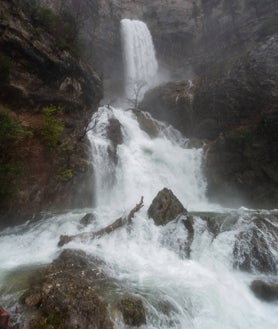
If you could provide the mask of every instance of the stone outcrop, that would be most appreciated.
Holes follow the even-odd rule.
[[[177,218],[178,215],[187,214],[187,210],[183,206],[170,189],[165,188],[160,191],[154,199],[151,205],[148,210],[148,214],[154,221],[156,225],[164,225],[173,220]]]
[[[33,281],[31,288],[24,293],[21,299],[28,311],[25,313],[26,317],[26,323],[30,329],[45,328],[51,327],[72,329],[77,327],[81,328],[112,329],[113,325],[108,312],[108,304],[96,293],[96,287],[105,277],[100,268],[93,264],[83,251],[65,250],[51,265],[37,274]]]
[[[215,201],[224,203],[228,200],[232,206],[242,204],[253,207],[276,207],[278,203],[277,195],[277,173],[278,163],[276,155],[277,151],[277,125],[278,97],[277,88],[278,82],[276,73],[277,67],[278,40],[277,36],[267,36],[263,41],[256,44],[252,49],[243,55],[239,54],[236,59],[231,59],[225,66],[220,63],[217,70],[213,65],[207,71],[202,73],[199,79],[194,80],[194,88],[185,91],[186,82],[172,83],[155,88],[147,93],[141,107],[158,119],[168,121],[187,136],[199,139],[215,141],[207,145],[207,156],[205,166],[205,172],[208,179],[208,196]]]
[[[87,226],[94,222],[96,219],[96,218],[95,214],[91,213],[87,213],[85,216],[80,219],[80,224],[84,226]]]
[[[39,329],[53,328],[68,329],[81,328],[110,329],[114,329],[114,317],[120,318],[126,325],[137,327],[146,324],[146,312],[142,300],[137,296],[130,294],[123,294],[120,290],[119,282],[116,282],[108,277],[104,272],[100,261],[92,258],[82,251],[65,249],[51,264],[35,272],[30,280],[29,287],[20,298],[20,303],[17,312],[20,316],[20,323],[19,318],[12,315],[11,323],[14,323],[13,328],[22,329],[22,328]],[[115,291],[111,300],[111,289]]]
[[[23,221],[41,210],[53,210],[77,207],[88,206],[92,205],[93,195],[87,184],[88,180],[92,175],[92,168],[89,160],[87,139],[82,138],[88,121],[97,107],[102,96],[102,82],[91,66],[82,61],[73,48],[68,48],[60,43],[61,39],[49,28],[52,21],[46,21],[47,13],[58,25],[59,17],[52,12],[41,10],[40,21],[36,20],[24,6],[27,2],[13,1],[1,1],[0,18],[0,50],[1,71],[0,92],[1,106],[0,111],[5,119],[13,120],[21,129],[23,133],[18,135],[17,139],[1,141],[1,151],[0,162],[12,174],[7,183],[1,181],[1,186],[12,185],[12,202],[7,192],[5,204],[1,196],[0,227]],[[18,175],[13,174],[13,167],[17,168]],[[44,113],[45,108],[51,109]]]
[[[143,112],[139,110],[133,110],[133,111],[137,118],[138,123],[141,129],[142,130],[146,132],[149,136],[153,138],[158,137],[160,130],[160,129],[157,123],[152,118],[148,113]]]
[[[140,298],[133,296],[125,296],[119,301],[118,306],[118,307],[122,314],[123,315],[124,323],[129,326],[138,327],[142,325],[146,324],[146,315],[142,300]]]
[[[242,127],[221,136],[214,143],[210,145],[207,153],[205,170],[208,181],[208,191],[211,198],[226,204],[235,205],[244,204],[253,207],[262,207],[267,208],[276,207],[278,203],[277,194],[278,178],[277,174],[278,170],[278,164],[276,155],[278,151],[276,143],[277,137],[277,125],[274,121],[267,123],[263,118],[258,124]]]
[[[171,82],[161,86],[159,86],[146,93],[144,98],[139,107],[143,110],[149,112],[155,118],[161,121],[167,122],[177,129],[181,131],[185,136],[190,137],[192,128],[192,106],[193,94],[194,86],[188,81],[181,81],[179,82]]]
[[[252,272],[258,272],[268,274],[277,274],[277,261],[273,253],[276,247],[278,234],[277,223],[277,215],[270,215],[268,216],[257,216],[252,221],[252,225],[238,234],[233,251],[235,268],[245,271]]]
[[[278,300],[278,284],[276,283],[267,282],[260,280],[256,280],[252,282],[250,287],[251,289],[257,297],[261,299],[269,302],[273,301]]]

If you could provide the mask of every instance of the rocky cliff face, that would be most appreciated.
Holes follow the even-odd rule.
[[[263,6],[259,4],[252,4],[247,1],[230,1],[239,6],[229,7],[226,1],[216,1],[208,2],[202,1],[203,13],[196,18],[197,25],[202,19],[202,28],[196,36],[194,48],[196,53],[196,58],[189,56],[184,64],[184,68],[192,66],[194,88],[189,89],[185,81],[160,86],[146,94],[141,106],[157,118],[168,121],[183,132],[186,136],[213,141],[208,147],[205,171],[208,178],[208,193],[214,200],[225,202],[234,200],[233,205],[243,204],[254,207],[277,207],[278,202],[276,189],[277,183],[276,173],[277,169],[277,145],[273,141],[277,140],[276,123],[278,105],[277,56],[277,23],[274,17],[277,12],[277,5],[270,1]],[[192,96],[192,103],[188,102]]]
[[[85,183],[92,169],[88,160],[87,147],[83,136],[88,120],[96,109],[102,96],[102,87],[101,80],[92,68],[80,59],[68,37],[72,32],[68,30],[66,35],[61,34],[67,28],[62,26],[57,15],[47,9],[28,7],[24,7],[21,1],[2,1],[0,10],[1,86],[0,90],[1,104],[0,112],[1,116],[1,128],[9,133],[1,135],[1,192],[6,198],[1,200],[2,225],[11,224],[13,220],[20,222],[28,215],[44,210],[62,209],[92,204],[92,192],[86,189]],[[59,32],[54,33],[56,24]]]

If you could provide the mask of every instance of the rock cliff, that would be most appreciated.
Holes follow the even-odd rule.
[[[43,210],[52,210],[91,205],[93,197],[85,183],[92,170],[88,161],[87,144],[83,136],[89,119],[97,107],[102,95],[102,82],[91,66],[80,59],[75,41],[75,31],[68,28],[71,17],[62,19],[51,10],[31,3],[31,2],[11,1],[1,1],[0,18],[0,56],[1,66],[0,83],[1,113],[0,122],[2,131],[1,138],[1,222],[1,226],[23,221],[26,217]]]
[[[235,5],[230,7],[226,1],[201,1],[197,6],[203,10],[197,11],[196,24],[203,26],[200,31],[195,30],[194,47],[195,56],[187,56],[183,65],[181,61],[176,62],[191,73],[194,87],[189,88],[188,81],[181,81],[160,86],[147,93],[141,105],[142,109],[149,111],[156,118],[168,121],[187,136],[216,142],[208,145],[207,158],[204,169],[208,179],[208,195],[217,201],[225,202],[229,200],[235,205],[243,204],[253,207],[277,207],[278,202],[277,195],[277,147],[276,143],[277,137],[276,121],[278,105],[277,56],[277,22],[275,18],[278,8],[274,2],[268,1],[264,5],[251,3],[247,1],[230,1]]]

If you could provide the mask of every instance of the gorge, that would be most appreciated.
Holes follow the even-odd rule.
[[[224,14],[224,1],[196,1],[195,14],[189,1],[158,2],[96,1],[66,2],[70,13],[75,8],[76,18],[82,19],[80,40],[86,45],[81,55],[72,52],[74,42],[63,35],[59,40],[43,25],[32,27],[47,13],[55,20],[51,15],[63,10],[63,1],[46,0],[29,16],[24,12],[21,1],[3,1],[0,43],[5,46],[3,57],[18,60],[11,66],[8,78],[2,82],[0,114],[20,124],[11,138],[1,136],[1,161],[11,161],[9,147],[25,152],[23,177],[14,179],[19,185],[1,209],[0,249],[2,253],[0,269],[0,303],[10,314],[10,327],[15,329],[134,328],[165,328],[273,329],[277,327],[278,222],[276,184],[277,170],[277,91],[275,71],[277,67],[277,33],[272,32],[272,22],[269,8],[276,10],[275,3],[267,0],[265,10],[259,6],[243,13],[241,17]],[[228,34],[248,17],[252,23],[255,15],[259,15],[256,27],[270,21],[267,35],[253,43],[245,54],[220,65],[218,48],[214,54],[219,70],[212,63],[211,47],[219,42],[217,34],[211,45],[203,45],[202,32],[208,37],[218,29],[210,24],[214,21],[227,26],[226,35],[231,35],[221,56],[226,58],[239,37]],[[125,218],[142,195],[145,206],[136,213],[131,223],[97,239],[75,239],[61,249],[57,245],[60,235],[90,234],[98,231],[118,218]],[[146,91],[156,85],[161,77],[175,80]],[[194,25],[197,39],[192,40],[188,33]],[[95,46],[96,54],[87,53],[88,45]],[[200,57],[189,53],[193,44]],[[93,38],[88,41],[88,25]],[[118,50],[116,43],[124,44]],[[106,18],[108,8],[111,15]]]

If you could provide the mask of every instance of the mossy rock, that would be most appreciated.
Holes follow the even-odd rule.
[[[123,316],[124,321],[126,325],[134,326],[138,327],[144,324],[146,324],[146,313],[141,299],[134,296],[127,296],[122,298],[118,304],[118,307],[121,312]]]

